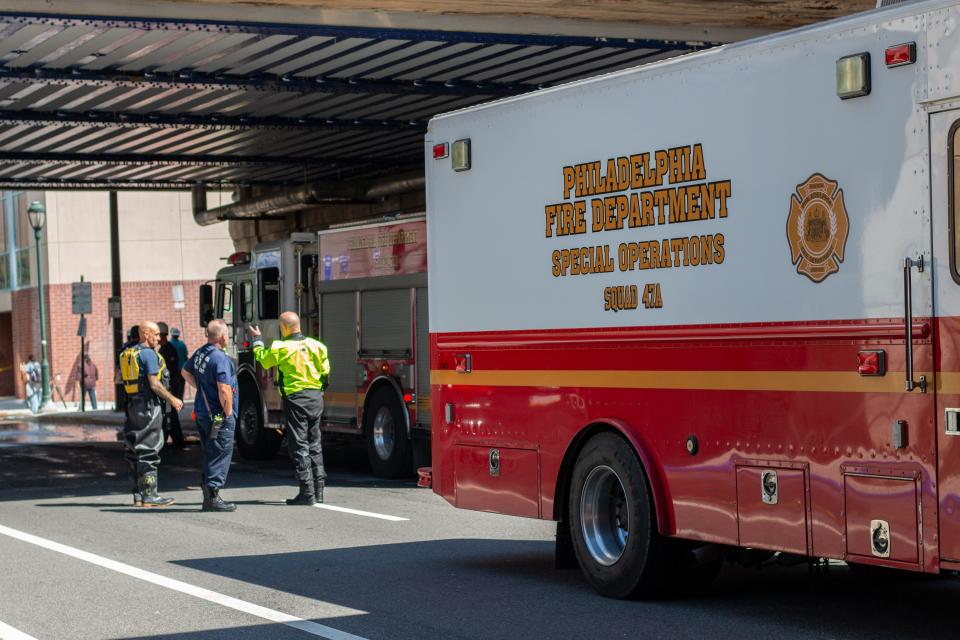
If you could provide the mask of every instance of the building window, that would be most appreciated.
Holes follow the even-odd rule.
[[[34,231],[30,225],[28,213],[29,203],[33,200],[44,201],[44,194],[40,192],[5,192],[2,198],[3,222],[0,226],[0,289],[13,289],[31,286],[32,263],[30,249],[35,242]]]

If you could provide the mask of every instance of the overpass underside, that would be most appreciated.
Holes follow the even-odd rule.
[[[383,2],[280,0],[252,3],[70,0],[44,2],[0,1],[0,186],[7,188],[184,189],[196,184],[248,188],[247,194],[308,183],[367,181],[418,170],[423,158],[422,140],[428,119],[435,114],[705,48],[796,22],[862,8],[862,2],[840,6],[821,3],[803,13],[791,2],[720,3],[710,0],[688,3],[538,3],[390,1]],[[707,9],[721,4],[730,15]]]

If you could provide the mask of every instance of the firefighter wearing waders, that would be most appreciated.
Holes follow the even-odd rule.
[[[201,480],[201,488],[203,492],[202,511],[231,512],[236,510],[236,505],[223,501],[219,494],[226,482],[234,446],[235,423],[238,407],[236,365],[224,351],[228,344],[229,331],[225,321],[218,319],[209,322],[206,329],[208,343],[196,350],[187,361],[182,371],[185,381],[197,389],[194,410],[203,452],[203,470]]]
[[[162,404],[165,400],[178,412],[182,407],[182,401],[172,395],[162,384],[165,366],[156,351],[159,341],[159,328],[154,322],[144,322],[139,325],[140,343],[127,348],[120,354],[120,367],[126,393],[128,397],[124,430],[125,457],[129,466],[134,505],[140,507],[163,507],[174,503],[174,499],[161,497],[158,493],[157,470],[160,459],[159,453],[163,445],[162,416]]]
[[[253,342],[254,357],[264,369],[276,367],[283,403],[287,442],[291,459],[294,463],[300,490],[296,497],[285,501],[290,505],[312,505],[316,502],[323,503],[325,474],[321,445],[320,419],[323,411],[323,393],[330,371],[326,348],[321,342],[302,335],[298,314],[284,311],[279,320],[281,337],[266,349],[258,326],[247,327]]]

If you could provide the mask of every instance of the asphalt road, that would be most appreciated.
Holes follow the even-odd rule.
[[[198,447],[165,453],[160,490],[178,503],[165,511],[132,508],[114,427],[0,424],[0,639],[170,638],[208,640],[281,638],[346,640],[456,638],[779,638],[956,638],[960,578],[856,579],[845,566],[832,566],[827,575],[812,575],[805,566],[749,570],[727,565],[710,593],[650,602],[617,602],[596,596],[577,572],[553,569],[553,523],[455,510],[429,491],[407,483],[389,483],[373,479],[358,448],[331,448],[327,453],[331,473],[327,504],[364,513],[283,505],[296,490],[284,457],[259,466],[234,463],[225,497],[240,504],[234,515],[199,512]]]

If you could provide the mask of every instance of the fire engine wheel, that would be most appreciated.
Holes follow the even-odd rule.
[[[241,394],[241,403],[239,409],[235,435],[235,441],[243,458],[247,460],[266,460],[274,457],[279,449],[282,438],[275,430],[263,428],[262,419],[258,397],[250,395],[245,398]]]
[[[364,417],[364,430],[369,461],[375,475],[384,478],[396,478],[409,476],[412,472],[412,447],[407,433],[403,414],[405,410],[394,391],[388,387],[384,386],[376,390],[371,399]]]
[[[661,593],[666,584],[669,554],[665,541],[658,533],[648,483],[639,460],[629,445],[619,435],[604,433],[590,439],[580,453],[573,472],[569,504],[569,510],[574,550],[581,570],[588,581],[602,595],[615,598],[647,597]]]

